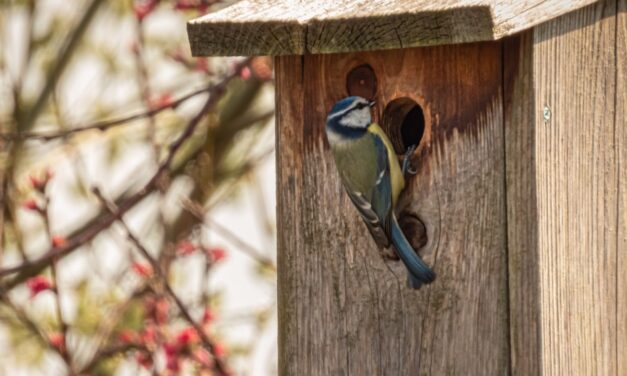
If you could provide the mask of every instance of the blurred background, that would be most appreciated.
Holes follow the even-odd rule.
[[[0,235],[0,375],[276,375],[276,304],[273,82],[270,58],[192,58],[186,36],[186,21],[229,4],[210,0],[36,0],[0,1]]]

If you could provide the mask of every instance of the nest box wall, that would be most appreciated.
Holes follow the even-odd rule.
[[[243,55],[276,54],[277,160],[279,299],[279,369],[283,375],[375,374],[492,375],[627,374],[627,249],[627,91],[627,0],[581,1],[376,1],[270,2],[249,0],[189,23],[190,43],[195,54]],[[406,288],[404,270],[400,262],[383,260],[340,184],[324,132],[325,118],[333,103],[351,93],[377,100],[372,114],[392,139],[400,155],[409,140],[421,141],[412,161],[419,173],[409,179],[399,205],[400,221],[414,246],[439,275],[435,282],[415,292]]]

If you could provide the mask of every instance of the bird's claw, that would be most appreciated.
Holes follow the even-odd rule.
[[[418,171],[417,170],[412,168],[411,163],[411,157],[416,149],[418,145],[413,145],[409,147],[408,147],[404,155],[402,166],[402,170],[403,174],[404,175],[408,173],[412,175],[416,175]]]

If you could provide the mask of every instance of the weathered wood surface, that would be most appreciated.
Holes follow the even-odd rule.
[[[501,43],[486,43],[369,53],[280,57],[276,59],[277,95],[277,147],[279,242],[279,373],[283,375],[503,375],[509,372],[509,359],[506,241],[505,178],[501,83]],[[420,172],[409,181],[407,191],[401,200],[401,212],[415,214],[425,222],[429,240],[421,252],[439,275],[436,282],[417,291],[406,288],[404,267],[398,262],[382,260],[368,232],[342,189],[324,134],[325,117],[334,102],[347,94],[345,76],[351,69],[365,63],[372,65],[379,79],[376,113],[380,117],[384,104],[397,97],[408,96],[421,104],[427,116],[425,139],[414,161]]]
[[[541,353],[543,375],[617,375],[617,359],[627,355],[624,348],[617,348],[617,274],[626,272],[617,270],[617,234],[619,169],[616,134],[616,1],[604,1],[597,5],[539,26],[534,33],[534,75],[536,79],[536,111],[544,111],[545,106],[551,109],[551,118],[546,122],[543,115],[535,117],[536,148],[539,268],[542,346]]]
[[[511,367],[513,376],[540,375],[539,287],[538,266],[538,220],[536,186],[538,178],[535,167],[535,120],[538,115],[535,106],[535,98],[533,76],[533,30],[516,37],[510,38],[504,41],[504,109],[506,173],[507,223],[510,320]]]
[[[627,216],[627,0],[619,0],[618,5],[616,45],[617,58],[616,63],[617,68],[616,85],[616,136],[618,151],[618,170],[619,174],[618,183],[619,194],[618,201],[618,229],[617,238],[618,242],[617,257],[617,296],[618,300],[616,313],[617,321],[617,340],[616,345],[617,351],[623,350],[617,360],[617,375],[627,375],[627,356],[624,351],[627,347]]]
[[[502,38],[597,1],[593,0],[359,0],[327,0],[321,1],[299,0],[243,0],[231,6],[189,22],[187,31],[194,56],[209,55],[297,55],[387,49],[492,40]]]
[[[506,86],[506,97],[511,99],[505,110],[507,172],[508,246],[510,269],[510,294],[512,353],[512,373],[516,375],[624,375],[626,370],[625,294],[627,290],[625,224],[626,201],[625,178],[625,81],[624,52],[625,48],[624,30],[617,26],[616,1],[607,0],[538,26],[529,34],[522,35],[519,44],[511,43],[504,48],[519,52],[519,69]]]

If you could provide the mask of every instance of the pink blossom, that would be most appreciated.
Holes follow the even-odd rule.
[[[168,107],[172,105],[173,101],[172,94],[169,92],[165,92],[154,98],[152,98],[149,102],[149,107],[152,109],[158,109]]]
[[[63,334],[59,332],[54,332],[49,335],[49,341],[50,345],[62,351],[64,350],[64,347],[65,339]]]
[[[215,315],[213,311],[209,308],[206,308],[203,314],[202,323],[205,324],[205,325],[210,323],[215,320]]]
[[[138,21],[142,22],[144,18],[154,11],[160,0],[137,0],[133,6],[133,10]]]
[[[35,200],[33,199],[28,199],[30,200],[26,200],[22,205],[22,207],[28,210],[35,211],[39,211],[41,210],[39,206]]]
[[[213,352],[215,356],[219,358],[222,357],[226,354],[226,351],[223,345],[219,343],[214,343],[213,348]]]
[[[193,344],[198,343],[199,339],[199,337],[198,333],[194,327],[187,327],[177,334],[176,339],[178,344],[182,346],[192,345]]]
[[[177,244],[176,249],[177,254],[185,256],[193,253],[199,248],[191,242],[184,240],[182,241],[181,241]]]
[[[27,280],[26,283],[27,288],[30,290],[31,298],[42,292],[46,290],[52,290],[52,284],[50,280],[46,277],[42,275],[38,275]]]
[[[137,333],[133,331],[127,329],[121,331],[118,336],[120,342],[128,344],[133,343],[137,341]]]
[[[67,241],[65,237],[58,235],[54,235],[56,236],[52,236],[51,241],[53,247],[56,248],[65,246],[67,243]]]
[[[153,270],[151,266],[147,264],[145,264],[138,262],[134,262],[131,266],[134,272],[141,277],[147,278],[152,276],[153,272]]]
[[[226,251],[222,248],[218,247],[214,247],[207,249],[207,255],[211,258],[212,262],[216,263],[221,261],[225,259],[227,255]]]
[[[138,364],[147,369],[149,369],[152,367],[153,363],[152,357],[148,353],[142,352],[137,352],[135,355],[135,359]]]
[[[245,67],[241,69],[240,73],[240,77],[245,80],[248,80],[251,76],[251,71],[249,67]]]

